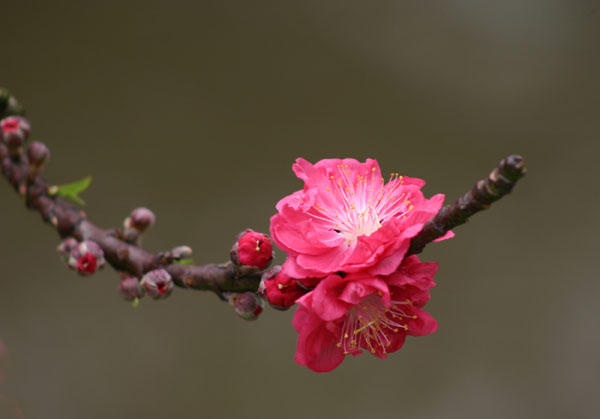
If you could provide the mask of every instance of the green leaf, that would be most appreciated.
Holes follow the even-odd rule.
[[[138,308],[139,304],[139,300],[138,298],[134,298],[134,300],[132,302],[132,306],[134,309]]]
[[[67,198],[80,205],[85,205],[85,202],[78,195],[84,191],[90,186],[92,179],[91,175],[85,178],[68,184],[58,186],[56,190],[56,194],[64,198]]]
[[[194,263],[193,259],[180,259],[182,260],[178,260],[174,261],[175,263],[184,265],[193,266],[194,264]]]

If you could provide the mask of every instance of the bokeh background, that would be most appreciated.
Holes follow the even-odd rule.
[[[600,7],[596,1],[354,1],[74,2],[56,1],[1,2],[0,84],[10,89],[27,108],[35,139],[46,141],[54,154],[46,174],[50,182],[65,183],[91,174],[95,181],[85,196],[89,217],[103,227],[118,226],[133,207],[144,205],[154,210],[159,220],[144,242],[148,250],[157,251],[186,243],[194,248],[196,262],[224,262],[236,233],[247,227],[266,232],[276,201],[302,186],[290,169],[295,158],[353,157],[378,159],[383,170],[427,179],[426,195],[442,192],[453,201],[509,153],[523,154],[530,172],[510,196],[456,231],[456,239],[428,247],[422,259],[441,263],[429,310],[439,321],[439,331],[430,336],[408,339],[404,348],[384,361],[366,355],[348,360],[330,374],[316,374],[293,362],[296,335],[291,325],[292,312],[266,311],[257,322],[244,322],[212,294],[178,289],[167,301],[142,300],[138,310],[121,300],[116,291],[118,277],[109,269],[84,280],[65,268],[55,252],[58,236],[22,203],[6,182],[0,181],[0,337],[8,353],[3,405],[18,405],[26,418],[359,418],[370,417],[451,418],[600,418],[600,285],[597,262],[600,107]]]

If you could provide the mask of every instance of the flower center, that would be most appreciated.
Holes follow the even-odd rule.
[[[372,167],[370,176],[351,172],[347,164],[339,164],[337,176],[330,175],[325,189],[326,193],[322,197],[322,203],[316,202],[309,213],[313,217],[322,221],[325,227],[338,233],[345,237],[348,245],[354,244],[359,236],[369,236],[380,228],[386,220],[392,217],[397,218],[405,216],[413,207],[402,190],[403,180],[397,173],[392,173],[387,184],[383,185],[384,179],[376,178],[376,169]]]
[[[343,324],[341,336],[336,347],[343,349],[344,354],[359,352],[361,347],[367,349],[372,353],[379,351],[386,355],[386,348],[390,346],[391,342],[388,336],[391,333],[397,333],[402,329],[407,332],[408,327],[404,322],[408,319],[415,319],[416,316],[407,315],[400,307],[412,304],[410,300],[400,301],[392,301],[389,307],[384,306],[380,294],[369,296],[350,310],[347,315]]]
[[[158,291],[160,294],[164,294],[165,293],[167,289],[166,284],[164,281],[159,281],[156,283]]]
[[[97,261],[96,257],[92,254],[88,252],[83,256],[78,259],[77,263],[78,263],[77,267],[80,272],[87,273],[95,273],[97,266]]]
[[[18,121],[14,119],[10,119],[3,122],[2,127],[5,132],[13,132],[18,130],[20,125]]]

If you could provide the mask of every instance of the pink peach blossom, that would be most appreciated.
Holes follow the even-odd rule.
[[[426,199],[420,189],[426,183],[422,180],[392,174],[388,182],[384,183],[377,161],[369,159],[363,164],[353,159],[324,159],[313,165],[300,157],[293,166],[294,173],[305,183],[304,188],[282,199],[276,206],[278,213],[271,218],[271,234],[276,244],[289,255],[282,268],[286,275],[295,278],[325,277],[338,272],[350,273],[362,271],[371,275],[389,275],[397,269],[409,248],[410,241],[441,208],[444,198],[442,193]]]
[[[295,359],[299,364],[304,365],[316,372],[325,372],[336,368],[348,354],[358,355],[365,350],[380,358],[385,358],[388,353],[394,352],[401,348],[407,335],[421,336],[434,332],[437,328],[437,323],[430,315],[421,309],[429,299],[429,290],[434,286],[433,277],[437,269],[437,263],[423,263],[415,256],[410,256],[404,260],[398,270],[387,276],[375,275],[364,272],[352,273],[344,277],[336,274],[329,276],[320,282],[315,289],[297,300],[299,306],[293,319],[293,324],[299,335]]]

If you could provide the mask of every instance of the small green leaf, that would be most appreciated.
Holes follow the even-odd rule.
[[[134,309],[138,308],[139,304],[139,298],[134,298],[134,300],[132,302],[132,306]]]
[[[182,259],[180,260],[176,260],[175,263],[184,265],[193,266],[194,264],[194,263],[193,259]]]
[[[56,194],[64,198],[67,198],[80,205],[85,205],[85,203],[79,196],[79,194],[85,191],[90,185],[92,180],[92,176],[87,176],[89,177],[67,184],[58,186],[56,190]]]

